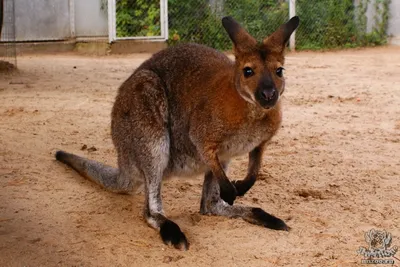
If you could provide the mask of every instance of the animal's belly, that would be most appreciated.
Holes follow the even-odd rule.
[[[264,141],[266,141],[271,138],[273,134],[269,135],[256,134],[252,135],[246,135],[239,135],[231,138],[227,140],[220,145],[219,150],[218,156],[221,162],[229,162],[232,158],[243,155],[247,154]],[[173,159],[171,159],[169,170],[169,176],[188,177],[192,176],[196,176],[204,173],[209,170],[208,166],[201,160],[199,155],[193,156],[181,154],[177,155],[175,154]]]
[[[222,149],[220,149],[220,151],[219,156],[221,160],[228,160],[234,157],[235,157],[247,154],[251,151],[261,143],[261,141],[254,141],[252,142],[231,143],[229,143],[223,144]]]
[[[231,158],[247,154],[262,143],[262,142],[267,141],[273,136],[273,133],[271,134],[263,132],[255,132],[251,134],[247,133],[238,135],[231,138],[225,142],[220,146],[220,151],[219,156],[221,160],[227,160]]]
[[[207,166],[203,163],[203,161],[198,158],[196,158],[186,155],[181,155],[173,159],[171,166],[170,174],[171,176],[186,177],[196,176],[202,174],[203,174],[208,170]]]

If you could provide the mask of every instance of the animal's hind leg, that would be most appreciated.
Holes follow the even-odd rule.
[[[171,244],[177,248],[188,249],[188,243],[185,236],[177,225],[165,216],[162,205],[161,192],[161,187],[164,173],[166,172],[169,161],[170,141],[168,127],[168,104],[163,82],[160,79],[155,73],[149,70],[141,70],[136,72],[121,86],[115,102],[112,114],[112,133],[114,144],[118,151],[119,156],[127,159],[120,168],[128,171],[133,165],[138,170],[144,181],[146,198],[144,210],[144,215],[148,224],[154,228],[159,230],[163,241],[168,244]]]
[[[251,223],[263,226],[267,228],[278,230],[284,230],[288,231],[289,227],[280,219],[266,212],[260,208],[236,205],[230,205],[221,199],[219,189],[218,182],[211,172],[207,172],[205,176],[202,195],[200,212],[203,214],[207,214],[224,216],[234,218],[241,218]]]
[[[148,157],[148,164],[142,164],[146,162],[141,161],[142,165],[141,165],[145,179],[145,194],[146,198],[144,212],[145,217],[149,225],[160,231],[161,238],[165,244],[172,245],[176,248],[185,250],[188,249],[189,244],[185,236],[177,224],[167,218],[164,213],[161,196],[161,188],[163,175],[164,171],[167,166],[169,158],[169,142],[168,138],[162,138],[157,142],[153,142],[150,144],[151,148]]]

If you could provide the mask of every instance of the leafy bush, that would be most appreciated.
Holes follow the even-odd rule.
[[[225,15],[230,15],[238,21],[255,37],[260,40],[276,29],[289,18],[288,4],[287,0],[194,0],[168,0],[169,24],[169,45],[174,45],[183,42],[194,42],[204,44],[222,50],[227,50],[231,48],[231,43],[221,24],[221,18]],[[371,31],[367,32],[367,19],[366,15],[368,3],[372,0],[360,0],[358,6],[354,6],[353,0],[320,0],[316,1],[304,0],[297,0],[296,7],[297,15],[302,19],[296,34],[296,49],[326,49],[385,44],[387,36],[387,27],[389,15],[388,8],[390,0],[374,0],[373,7],[375,11],[374,26]],[[145,36],[160,35],[159,0],[117,0],[117,36]]]
[[[297,0],[297,4],[296,11],[301,19],[301,25],[296,33],[296,47],[300,49],[314,49],[340,47],[345,47],[354,43],[356,37],[357,29],[355,26],[354,13],[354,6],[352,0],[341,0],[343,1],[327,0],[312,1],[304,0]]]
[[[353,0],[343,0],[339,1],[333,0],[321,0],[317,1],[301,0],[297,0],[296,12],[301,19],[301,23],[296,33],[296,45],[297,49],[309,49],[344,48],[362,46],[378,45],[386,43],[387,36],[388,6],[391,0],[375,0],[374,9],[375,15],[373,24],[375,25],[369,33],[367,30],[367,8],[370,0],[360,0],[359,6],[354,6]]]
[[[116,17],[117,33],[117,37],[144,36],[158,36],[161,34],[159,0],[116,0],[116,7],[117,13]]]
[[[193,42],[200,43],[222,50],[227,50],[231,48],[231,43],[221,24],[221,19],[223,15],[228,14],[237,20],[254,36],[259,39],[265,37],[287,20],[288,16],[288,8],[286,3],[279,3],[282,1],[270,0],[245,0],[239,1],[235,0],[215,1],[222,3],[222,8],[210,5],[210,2],[205,0],[189,0],[184,2],[177,0],[169,0],[169,29],[170,33],[169,44],[173,45],[180,42]]]
[[[229,42],[227,35],[222,32],[222,26],[220,20],[212,11],[207,0],[188,0],[184,1],[178,0],[169,0],[168,3],[169,37],[169,44],[172,45],[182,42],[192,42],[204,44],[220,49],[224,49]]]
[[[242,1],[230,0],[226,0],[225,3],[226,3],[225,7],[226,13],[233,17],[243,25],[256,39],[261,40],[276,30],[279,26],[287,21],[289,16],[288,8],[288,4],[285,2],[273,0],[246,0]]]

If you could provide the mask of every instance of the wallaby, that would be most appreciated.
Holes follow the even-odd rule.
[[[271,215],[259,208],[233,205],[235,198],[244,195],[255,183],[260,167],[264,148],[267,142],[275,135],[281,124],[281,103],[280,99],[285,87],[283,74],[284,52],[290,36],[299,24],[299,17],[294,17],[261,42],[257,41],[231,17],[224,17],[221,22],[233,43],[234,48],[235,62],[216,50],[199,44],[184,44],[169,48],[155,54],[136,69],[132,75],[120,86],[112,111],[111,118],[112,139],[118,155],[118,169],[62,151],[56,152],[56,159],[70,166],[82,175],[111,191],[121,193],[129,193],[138,185],[144,182],[145,198],[144,215],[148,224],[159,231],[163,242],[185,250],[189,247],[188,241],[178,225],[167,218],[163,210],[161,195],[162,179],[173,176],[190,176],[205,173],[200,210],[201,214],[208,214],[242,218],[251,223],[278,230],[290,230],[282,220]],[[231,182],[226,175],[225,170],[231,158],[249,153],[248,173],[245,179]]]

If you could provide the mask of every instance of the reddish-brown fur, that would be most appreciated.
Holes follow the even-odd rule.
[[[206,173],[201,202],[201,213],[243,218],[244,220],[273,229],[289,230],[284,222],[258,208],[233,205],[236,197],[245,194],[255,182],[261,163],[262,154],[267,143],[275,134],[280,126],[282,117],[280,97],[284,90],[285,83],[282,74],[282,67],[284,63],[284,49],[290,35],[298,25],[299,21],[297,17],[292,19],[260,44],[231,18],[227,16],[222,22],[234,44],[235,62],[216,50],[198,44],[186,44],[164,50],[154,55],[140,66],[120,87],[113,108],[111,117],[112,137],[118,156],[118,169],[111,167],[61,151],[57,152],[56,158],[74,168],[80,173],[108,189],[117,192],[129,192],[139,183],[144,183],[146,199],[144,213],[148,224],[159,230],[164,242],[185,249],[189,247],[185,236],[177,225],[166,217],[163,210],[161,196],[162,179],[171,176],[185,176]],[[249,171],[244,180],[231,182],[226,175],[225,169],[231,158],[249,152]]]

